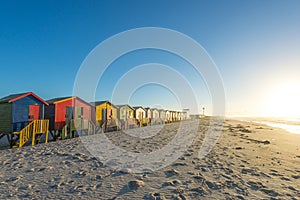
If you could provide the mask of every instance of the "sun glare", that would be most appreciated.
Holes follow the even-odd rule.
[[[274,88],[269,97],[269,99],[266,103],[266,115],[274,117],[300,117],[300,83],[289,83]]]

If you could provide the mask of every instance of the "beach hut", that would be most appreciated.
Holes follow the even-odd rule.
[[[187,112],[183,111],[181,113],[181,120],[187,120]]]
[[[183,116],[182,112],[179,112],[179,121],[182,121],[183,120]]]
[[[183,119],[183,114],[180,110],[179,115],[179,120],[182,121]]]
[[[166,111],[162,109],[159,109],[159,117],[161,121],[161,123],[165,123],[166,117]]]
[[[1,133],[0,138],[2,138],[6,134],[11,147],[18,142],[19,146],[23,146],[29,139],[32,139],[32,143],[34,146],[35,135],[46,134],[46,142],[48,138],[48,121],[44,120],[44,110],[48,105],[48,103],[38,96],[32,92],[26,92],[28,93],[13,94],[0,99],[0,129]],[[39,130],[35,129],[37,126],[41,126]],[[15,141],[15,134],[18,137]]]
[[[175,118],[177,122],[180,120],[180,112],[176,111],[175,114]]]
[[[159,124],[160,122],[159,113],[158,109],[154,108],[151,109],[152,115],[151,124]]]
[[[136,119],[141,120],[146,117],[146,111],[143,107],[139,106],[134,106],[133,108],[135,109],[134,116]]]
[[[127,104],[123,105],[116,105],[117,109],[117,117],[119,120],[123,120],[125,121],[129,118],[134,118],[134,110],[135,112],[134,108]]]
[[[183,109],[182,113],[183,111],[183,116],[184,120],[188,120],[189,119],[189,115],[190,109],[187,108]]]
[[[148,122],[148,118],[146,118],[146,110],[141,106],[134,106],[136,107],[132,107],[135,109],[134,116],[138,121],[138,125],[141,126],[143,126],[148,125],[149,121]]]
[[[180,121],[180,112],[178,111],[176,111],[176,121]]]
[[[176,122],[176,111],[170,111],[171,115],[171,120],[172,122]]]
[[[165,121],[167,123],[168,123],[172,122],[171,113],[171,111],[167,110],[166,111],[165,118],[166,116]]]
[[[148,118],[149,123],[147,124],[151,124],[152,115],[152,111],[150,107],[145,107],[147,108],[144,108],[146,112],[146,118]]]
[[[121,129],[123,129],[134,128],[136,125],[136,121],[134,117],[134,115],[135,109],[129,105],[127,104],[123,104],[125,105],[116,105],[117,109],[117,118],[119,121],[121,125]]]
[[[68,137],[69,138],[75,137],[75,131],[92,131],[93,127],[92,119],[92,106],[80,98],[76,96],[69,96],[67,97],[63,97],[55,98],[48,100],[49,106],[45,110],[45,118],[50,120],[50,128],[53,139],[55,139],[60,136],[64,138]],[[65,133],[61,135],[62,132]]]
[[[118,120],[117,119],[117,107],[109,101],[97,101],[90,103],[94,106],[95,112],[95,121],[97,126],[101,127],[103,132],[113,131],[118,129],[120,126],[120,124]]]

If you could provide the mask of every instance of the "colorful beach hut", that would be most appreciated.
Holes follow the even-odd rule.
[[[146,119],[147,117],[150,125],[151,123],[152,115],[152,111],[150,107],[146,107],[145,109],[146,113]]]
[[[134,106],[133,108],[135,109],[134,116],[136,119],[141,120],[146,117],[146,110],[141,106]]]
[[[168,123],[172,122],[171,113],[169,110],[166,110],[166,115],[165,113],[166,118],[165,122],[166,120],[166,123]]]
[[[44,113],[45,105],[47,108],[48,103],[38,96],[32,92],[26,92],[28,93],[13,94],[0,99],[0,132],[1,130],[0,139],[6,134],[11,147],[18,142],[18,146],[22,146],[30,139],[32,139],[32,144],[34,144],[35,135],[46,134],[46,142],[48,138],[48,127],[47,120],[43,121],[44,117]],[[39,130],[35,130],[35,128],[40,125],[41,126]],[[19,137],[15,140],[14,135],[16,135]]]
[[[152,112],[150,107],[145,107],[147,108],[144,108],[146,112],[146,116],[147,118],[151,118],[152,116]]]
[[[95,121],[97,126],[101,127],[103,132],[113,131],[118,129],[120,126],[120,125],[117,119],[117,107],[109,101],[95,101],[97,102],[92,102],[90,103],[94,106],[95,112]]]
[[[136,107],[132,107],[135,109],[134,116],[138,121],[138,125],[140,126],[144,126],[148,125],[149,121],[148,122],[148,118],[146,118],[146,110],[141,106],[134,106]]]
[[[134,118],[134,110],[135,112],[134,108],[127,104],[123,105],[116,105],[117,109],[117,117],[119,120],[123,120],[125,121],[130,118]]]
[[[177,121],[180,121],[181,119],[181,112],[177,111],[176,113]]]
[[[174,121],[177,122],[178,120],[178,112],[176,111],[174,111]]]
[[[181,115],[182,120],[187,120],[187,111],[183,111],[182,110]]]
[[[68,137],[75,137],[74,131],[81,131],[86,130],[90,131],[93,129],[92,124],[93,126],[91,115],[92,117],[92,106],[80,98],[76,96],[69,96],[67,97],[63,97],[55,98],[48,100],[49,106],[45,110],[45,118],[50,120],[50,128],[52,137],[55,139],[60,136],[63,138]]]
[[[117,109],[117,119],[119,120],[121,128],[122,129],[134,128],[136,125],[136,121],[134,117],[134,115],[135,109],[129,105],[127,104],[123,104],[125,105],[116,105]]]
[[[159,117],[162,123],[165,123],[166,119],[166,111],[163,109],[159,109]]]
[[[170,111],[171,119],[172,122],[176,122],[176,111]]]
[[[152,113],[151,124],[159,124],[160,122],[159,114],[159,110],[156,108],[152,108],[151,111]]]

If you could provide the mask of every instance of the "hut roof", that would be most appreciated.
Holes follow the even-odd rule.
[[[115,105],[110,102],[111,101],[105,100],[107,101],[100,101],[92,102],[89,104],[93,104],[91,105],[96,106],[106,103],[110,104],[111,106],[117,108]]]
[[[124,104],[120,105],[116,105],[117,108],[122,108],[120,107],[128,106],[130,109],[135,110],[134,108],[127,104]]]
[[[51,104],[54,103],[59,102],[57,101],[67,100],[73,97],[71,96],[67,96],[69,97],[60,97],[47,100],[47,102]]]
[[[146,110],[141,106],[133,106],[133,107],[135,110],[140,108],[144,110],[145,112]]]
[[[43,104],[48,105],[50,105],[47,102],[32,92],[28,92],[26,93],[12,94],[7,96],[0,99],[0,103],[11,103],[18,100],[31,95],[32,96],[43,103]]]
[[[51,104],[55,104],[65,101],[70,100],[75,98],[78,99],[83,102],[90,105],[89,103],[80,98],[76,96],[68,96],[66,97],[60,97],[47,100],[48,103]]]

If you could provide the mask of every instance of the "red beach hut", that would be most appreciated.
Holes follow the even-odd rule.
[[[88,129],[88,124],[92,124],[91,119],[92,106],[80,98],[75,96],[70,96],[68,97],[64,97],[56,98],[48,100],[49,106],[45,110],[45,118],[50,120],[50,127],[52,138],[56,139],[62,130],[68,126],[69,132],[71,132],[71,129]],[[70,127],[74,125],[76,127]],[[74,124],[77,123],[77,125]]]

